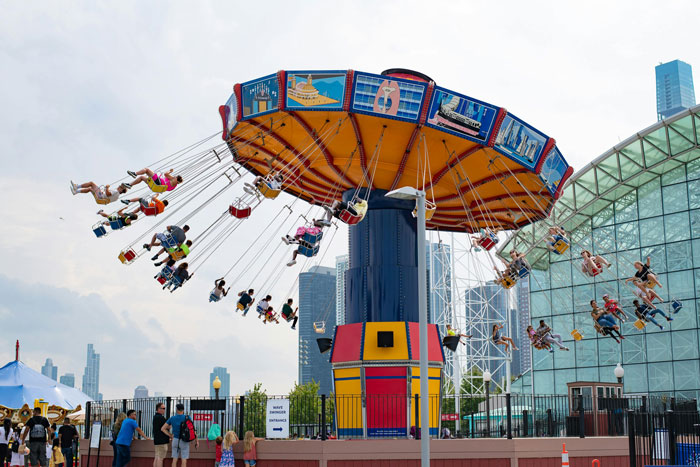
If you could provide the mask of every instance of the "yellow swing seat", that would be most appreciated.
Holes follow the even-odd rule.
[[[436,211],[437,206],[434,202],[427,200],[425,202],[425,220],[427,221],[431,220],[433,216]],[[417,217],[417,208],[414,208],[413,213],[413,217]]]
[[[108,198],[99,198],[93,191],[92,193],[96,203],[100,205],[106,205],[110,204],[110,199]]]
[[[325,332],[325,322],[323,321],[319,322],[314,322],[313,327],[315,332],[319,334],[324,334]]]
[[[575,339],[573,340],[578,341],[582,340],[583,336],[583,334],[577,329],[573,329],[570,334]]]
[[[559,239],[554,243],[553,247],[555,251],[559,254],[562,254],[569,249],[569,243],[563,239]]]
[[[150,177],[147,181],[147,185],[148,185],[152,192],[158,193],[162,193],[166,191],[167,191],[167,185],[162,185],[156,184],[154,180]]]
[[[636,329],[640,330],[640,331],[644,329],[646,325],[646,323],[644,320],[640,319],[637,319],[633,324]]]
[[[499,282],[503,288],[508,289],[513,287],[516,283],[516,279],[511,276],[506,276],[499,280]]]
[[[274,199],[280,194],[281,190],[279,189],[276,190],[271,188],[266,184],[268,183],[262,182],[264,183],[259,183],[257,186],[258,191],[266,198],[270,199]]]

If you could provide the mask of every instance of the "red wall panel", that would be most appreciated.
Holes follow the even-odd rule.
[[[557,458],[535,458],[519,459],[518,467],[561,467],[561,457]],[[629,456],[615,456],[613,457],[598,457],[602,467],[629,467]],[[570,467],[590,467],[592,461],[597,458],[591,457],[570,457]]]
[[[339,326],[333,344],[332,363],[340,362],[357,361],[361,359],[362,337],[363,323],[355,323],[353,324]]]

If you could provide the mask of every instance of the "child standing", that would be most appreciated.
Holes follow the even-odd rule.
[[[24,467],[25,463],[26,446],[21,443],[21,431],[24,425],[20,423],[15,429],[11,436],[12,442],[12,446],[11,451],[12,453],[10,465],[13,467]]]
[[[246,431],[244,439],[244,461],[246,466],[256,466],[257,460],[256,446],[256,442],[264,439],[255,437],[252,431]]]
[[[220,435],[215,438],[216,447],[215,456],[215,467],[220,467],[221,460],[222,456],[222,445],[223,439]]]
[[[52,452],[49,465],[51,467],[63,467],[65,460],[61,450],[60,443],[58,438],[54,438],[52,448]]]
[[[228,431],[224,436],[222,445],[219,448],[221,453],[220,458],[220,462],[219,467],[234,467],[235,463],[234,453],[233,448],[234,443],[239,441],[234,431]],[[217,442],[221,438],[217,438]]]

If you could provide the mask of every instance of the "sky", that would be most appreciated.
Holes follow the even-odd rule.
[[[115,257],[136,235],[126,230],[97,240],[91,232],[97,206],[89,196],[73,197],[68,180],[107,183],[222,130],[217,107],[227,101],[233,85],[283,69],[352,69],[376,73],[395,67],[414,69],[429,75],[440,85],[506,108],[554,138],[566,158],[577,170],[614,145],[656,122],[654,65],[679,58],[700,69],[696,32],[700,6],[697,1],[543,2],[410,1],[296,2],[171,1],[35,2],[0,0],[0,192],[3,202],[3,219],[0,223],[0,363],[14,359],[14,340],[22,342],[21,360],[38,370],[49,356],[62,374],[72,372],[80,386],[89,341],[101,355],[101,391],[106,399],[130,397],[138,384],[170,395],[200,395],[209,393],[209,373],[215,365],[229,368],[232,394],[241,394],[260,381],[269,394],[286,394],[297,379],[297,335],[286,326],[264,326],[251,315],[245,320],[233,314],[233,301],[206,303],[214,279],[230,268],[291,199],[285,195],[263,206],[182,289],[172,294],[161,292],[152,279],[154,269],[147,260],[125,267]],[[274,298],[292,294],[301,266],[283,271],[271,289]],[[333,266],[334,256],[346,253],[346,235],[340,229],[320,263]],[[222,199],[197,215],[199,226],[212,221],[230,202]],[[232,288],[242,290],[265,258],[259,253]]]

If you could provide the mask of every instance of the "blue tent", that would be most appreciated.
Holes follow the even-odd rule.
[[[26,403],[29,407],[33,406],[35,399],[42,399],[50,405],[55,405],[73,411],[79,404],[84,408],[87,401],[92,401],[90,397],[78,390],[59,383],[35,371],[16,359],[0,369],[0,405],[13,409],[19,409]]]

